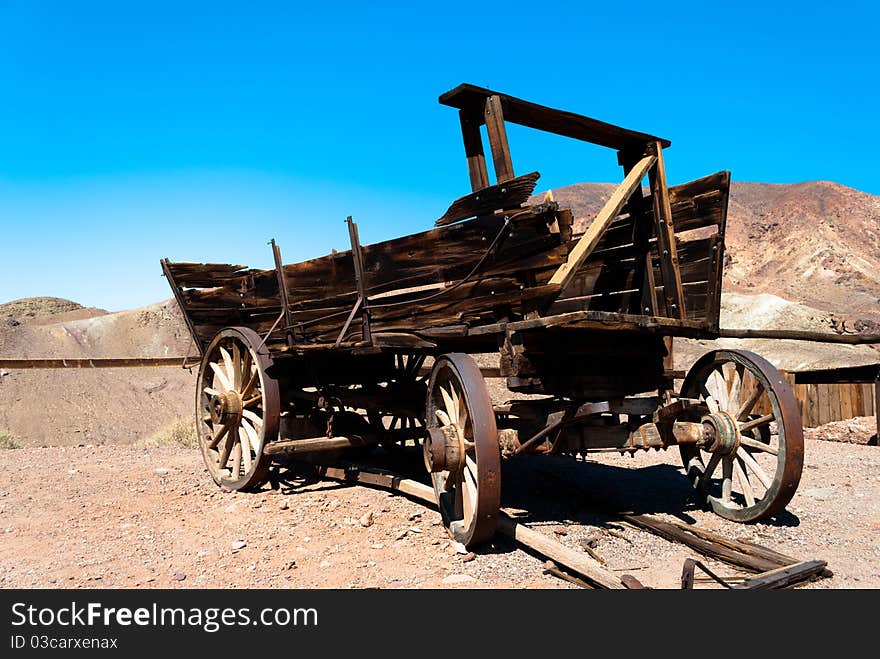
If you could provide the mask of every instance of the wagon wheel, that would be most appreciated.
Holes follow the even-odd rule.
[[[480,370],[471,357],[461,353],[450,353],[437,359],[430,376],[427,399],[427,423],[429,431],[423,445],[426,466],[430,472],[443,522],[454,539],[466,545],[475,545],[488,540],[494,535],[500,504],[500,451],[493,408]]]
[[[428,376],[420,373],[427,355],[421,354],[397,353],[393,357],[393,369],[390,381],[384,384],[384,390],[392,389],[407,397],[424,401],[424,393]],[[394,439],[395,430],[400,435],[416,435],[423,434],[425,429],[424,410],[414,416],[411,411],[396,410],[392,413],[384,414],[377,410],[369,410],[366,415],[371,424],[376,430],[388,434],[388,438],[380,443],[388,450],[394,451],[407,444],[407,440]]]
[[[260,337],[251,328],[233,327],[221,330],[205,351],[199,371],[196,407],[199,445],[205,462],[212,477],[218,484],[236,490],[246,490],[254,488],[266,481],[271,458],[263,453],[265,444],[277,438],[279,419],[279,391],[277,381],[268,373],[272,360]]]
[[[803,432],[798,404],[788,384],[774,367],[762,357],[748,351],[720,350],[708,353],[696,362],[687,375],[682,388],[682,396],[701,399],[707,404],[708,412],[703,421],[715,441],[701,449],[691,445],[680,445],[681,455],[689,477],[703,500],[721,517],[741,522],[752,522],[782,511],[792,498],[799,483],[803,465]]]

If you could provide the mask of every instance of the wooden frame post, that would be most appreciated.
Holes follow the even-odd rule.
[[[370,314],[366,291],[365,272],[363,262],[363,258],[357,226],[353,221],[352,217],[348,216],[346,221],[348,225],[354,269],[356,278],[356,283],[361,310],[362,326],[362,339],[367,343],[371,344],[372,340],[370,322]],[[354,314],[358,306],[357,302],[351,313]],[[343,338],[341,334],[337,344]]]
[[[614,191],[609,199],[569,254],[565,263],[561,264],[549,281],[549,285],[558,285],[562,291],[570,284],[578,269],[594,250],[601,237],[636,189],[640,187],[642,180],[656,162],[656,158],[652,154],[644,157],[636,163],[620,185]]]
[[[289,296],[286,279],[284,274],[280,248],[273,238],[270,242],[272,247],[280,298],[284,313],[285,325],[286,325],[285,332],[289,347],[294,344],[294,337],[292,333],[293,321],[289,303]]]
[[[633,223],[633,230],[632,241],[637,254],[633,282],[641,286],[641,295],[631,295],[628,312],[639,315],[656,315],[657,306],[656,287],[650,241],[652,233],[652,227],[646,217],[646,200],[640,186],[633,193],[624,208],[631,218]],[[618,162],[623,167],[625,175],[629,173],[640,159],[644,157],[644,152],[628,151],[618,151]]]
[[[684,298],[676,247],[672,215],[661,145],[658,141],[648,145],[649,152],[656,157],[656,164],[649,173],[660,261],[660,269],[663,283],[667,317],[685,319]]]
[[[504,120],[501,97],[497,95],[492,95],[486,98],[484,114],[493,160],[497,183],[505,182],[515,177],[509,147]]]
[[[480,129],[482,122],[479,117],[474,116],[464,110],[460,110],[459,115],[472,192],[488,187],[489,183],[482,138]]]

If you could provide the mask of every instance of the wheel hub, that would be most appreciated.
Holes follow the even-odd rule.
[[[210,409],[212,420],[215,424],[226,424],[230,422],[240,420],[243,408],[243,401],[240,395],[235,391],[230,391],[212,396]]]
[[[740,445],[740,436],[738,424],[731,414],[723,411],[718,411],[703,417],[701,420],[705,429],[708,447],[706,450],[713,453],[719,453],[723,456],[735,454]]]
[[[441,427],[428,429],[428,434],[423,443],[423,454],[426,467],[429,472],[436,473],[447,470],[453,473],[460,473],[464,467],[465,455],[465,446],[463,434],[458,429],[456,425],[452,424]]]

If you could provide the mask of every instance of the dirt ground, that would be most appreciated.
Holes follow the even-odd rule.
[[[418,503],[385,491],[310,479],[290,469],[280,470],[281,487],[250,494],[223,492],[209,479],[197,450],[88,445],[75,447],[9,449],[0,451],[0,536],[0,588],[170,587],[423,588],[439,587],[570,588],[568,583],[542,573],[543,558],[531,555],[501,536],[473,556],[458,554],[440,523],[438,514]],[[722,575],[735,576],[735,569],[701,558],[685,548],[617,523],[615,516],[595,511],[631,511],[670,516],[734,537],[746,538],[802,559],[825,559],[836,576],[805,586],[809,588],[880,588],[880,447],[806,439],[806,466],[799,491],[786,513],[767,523],[740,526],[695,508],[675,451],[653,452],[628,458],[604,454],[589,463],[558,458],[525,458],[504,463],[503,506],[530,511],[527,524],[579,550],[586,536],[599,535],[595,550],[614,572],[632,574],[648,586],[678,588],[683,559],[694,555]],[[396,467],[420,474],[417,457]],[[619,536],[603,532],[616,527]]]

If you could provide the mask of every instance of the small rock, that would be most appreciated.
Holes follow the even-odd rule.
[[[297,566],[296,561],[297,560],[293,559],[288,563],[287,568],[288,570],[295,569]]]
[[[279,504],[279,509],[281,510],[285,510],[289,509],[289,503],[286,499]]]
[[[416,527],[410,527],[409,530],[410,532],[419,534],[423,532],[422,531],[420,528]]]
[[[303,538],[303,542],[307,543],[311,541],[311,537],[310,536],[306,536]]]
[[[73,475],[79,473],[77,469],[71,469],[66,472],[70,475]]]
[[[464,555],[468,553],[467,547],[461,543],[453,541],[452,545],[456,553]]]
[[[463,563],[464,562],[470,562],[476,559],[476,554],[473,552],[468,552],[467,554],[463,555],[461,559]]]
[[[332,566],[331,562],[324,560],[326,561],[322,561],[319,565],[320,568],[328,568]]]
[[[834,495],[836,491],[834,487],[819,487],[815,488],[809,488],[798,492],[799,495],[820,500],[825,500],[829,499]]]
[[[474,577],[464,574],[452,574],[442,579],[441,583],[447,585],[455,585],[459,584],[472,583],[476,581]]]
[[[186,579],[186,575],[182,573],[175,573],[172,577],[173,580],[178,581],[182,581]],[[148,579],[148,581],[152,581],[152,579]]]
[[[412,513],[408,518],[409,521],[414,521],[418,520],[422,517],[422,513]]]
[[[241,550],[247,546],[246,542],[241,540],[237,540],[232,542],[231,545],[233,551]]]
[[[371,548],[376,550],[383,549],[385,545],[381,544],[374,544],[370,546],[372,547]]]
[[[154,469],[154,472],[158,474],[162,475],[166,474],[170,472],[170,469],[163,467],[159,467]]]
[[[372,512],[368,512],[359,518],[359,522],[361,526],[365,527],[369,527],[373,525],[374,521],[374,517]]]
[[[599,545],[599,536],[595,534],[590,534],[580,540],[580,544],[584,547],[595,548]]]
[[[559,526],[561,527],[554,527],[553,529],[553,533],[560,536],[564,536],[568,535],[568,532],[566,528]]]
[[[399,533],[395,538],[395,540],[401,540],[405,538],[409,532],[408,529],[405,529]]]

